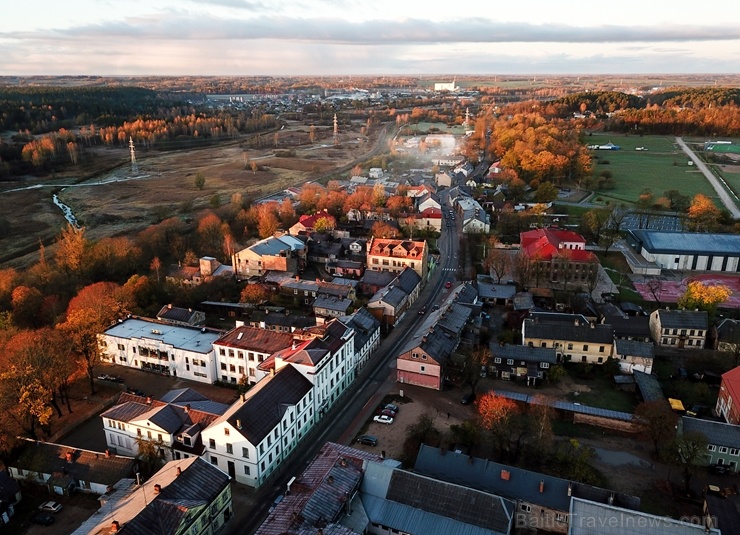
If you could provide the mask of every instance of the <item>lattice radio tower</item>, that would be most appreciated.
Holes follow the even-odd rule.
[[[137,174],[138,174],[138,166],[136,161],[135,152],[135,146],[132,137],[130,136],[129,144],[129,148],[131,157],[131,169],[132,173]]]
[[[339,145],[338,124],[337,116],[335,112],[333,120],[333,143],[335,146]]]

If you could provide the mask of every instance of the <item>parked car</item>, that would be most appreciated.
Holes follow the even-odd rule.
[[[476,397],[474,393],[464,395],[461,401],[461,404],[465,405],[473,403],[475,401]]]
[[[424,315],[426,311],[426,305],[425,305],[419,310],[418,314],[420,315]]]
[[[63,506],[59,503],[54,501],[46,501],[39,506],[37,510],[53,513],[57,513],[62,510]]]
[[[393,418],[395,418],[396,414],[396,412],[386,408],[384,408],[380,410],[379,415],[384,415]]]
[[[371,435],[363,435],[358,438],[356,442],[362,444],[371,446],[375,447],[377,445],[378,441],[376,437]]]
[[[378,415],[373,418],[374,422],[389,425],[393,423],[394,419],[395,418],[385,415],[380,414],[382,415]]]
[[[450,289],[452,285],[451,281],[447,281],[445,284],[445,288]]]
[[[686,416],[696,417],[700,417],[704,415],[708,411],[709,407],[705,405],[697,405],[692,406],[691,410],[686,411]]]
[[[51,513],[44,511],[38,511],[32,515],[29,519],[31,523],[48,526],[54,523],[54,517]]]
[[[710,465],[710,470],[715,474],[722,475],[726,474],[730,472],[730,468],[728,465],[720,464]]]
[[[433,305],[432,310],[434,311],[439,310],[440,306],[438,304],[434,304],[436,305]]]
[[[397,405],[393,404],[386,404],[384,408],[392,411],[396,413],[399,412],[399,408]]]

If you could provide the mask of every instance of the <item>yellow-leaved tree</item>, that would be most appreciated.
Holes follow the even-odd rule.
[[[721,284],[706,284],[700,281],[693,281],[688,283],[687,288],[683,295],[677,301],[678,306],[687,309],[694,309],[705,310],[712,316],[717,306],[728,299],[733,293],[729,287]]]

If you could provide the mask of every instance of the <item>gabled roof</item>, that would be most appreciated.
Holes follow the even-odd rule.
[[[72,535],[98,535],[102,533],[108,534],[113,521],[119,522],[121,533],[134,533],[138,535],[172,535],[183,533],[193,516],[210,505],[224,490],[229,483],[229,476],[216,467],[198,457],[192,457],[184,459],[171,461],[144,483],[140,485],[130,484],[124,488],[118,489],[108,496],[105,506],[79,527]],[[157,495],[154,485],[158,485],[162,488]]]
[[[368,305],[381,302],[386,304],[395,308],[399,307],[406,300],[408,296],[400,287],[383,287],[369,300]]]
[[[653,313],[657,313],[660,323],[661,328],[695,329],[708,330],[708,315],[706,311],[682,310],[671,310],[659,309]]]
[[[376,271],[368,268],[363,274],[363,275],[360,279],[360,283],[369,285],[371,286],[384,287],[391,283],[395,278],[397,274],[390,272]]]
[[[605,344],[612,344],[614,339],[612,325],[604,324],[581,324],[577,325],[573,324],[554,322],[541,321],[534,319],[528,318],[524,320],[523,328],[526,338],[538,338]]]
[[[426,251],[426,241],[419,241],[379,238],[372,238],[368,243],[368,255],[409,258],[422,260],[424,251]]]
[[[503,359],[513,359],[517,361],[533,362],[534,363],[547,362],[553,364],[557,363],[557,357],[555,348],[534,347],[508,344],[500,345],[491,341],[490,348],[492,355],[492,359],[497,357]]]
[[[267,354],[271,354],[275,352],[290,346],[293,340],[293,335],[289,333],[277,332],[272,331],[249,326],[241,326],[235,328],[221,336],[214,344],[250,351],[254,351]]]
[[[391,284],[401,288],[405,293],[410,295],[418,286],[421,281],[420,275],[414,270],[409,267],[405,267],[396,277]]]
[[[732,398],[734,403],[740,404],[740,365],[727,372],[722,375],[722,381],[721,386],[727,389],[729,394]]]
[[[728,318],[724,318],[717,326],[717,336],[718,342],[740,344],[740,320],[736,320]]]
[[[651,343],[617,338],[615,341],[615,353],[618,355],[622,355],[635,357],[652,358],[654,357],[654,345]]]
[[[605,503],[612,497],[615,504],[632,509],[640,509],[640,498],[544,474],[469,456],[461,453],[448,452],[423,444],[418,454],[414,468],[415,472],[446,481],[493,493],[500,496],[562,511],[568,511],[571,495]],[[540,482],[545,483],[540,493]]]
[[[635,382],[645,402],[660,400],[665,398],[662,388],[654,375],[648,374],[637,370],[633,370]]]
[[[132,475],[136,462],[135,458],[111,454],[107,457],[102,453],[74,448],[59,444],[40,442],[24,438],[25,445],[15,462],[9,462],[9,466],[20,468],[24,470],[48,474],[63,473],[75,480],[79,480],[102,485],[111,485],[128,476]],[[68,452],[72,456],[71,461],[66,460]]]
[[[288,364],[276,372],[274,376],[264,378],[245,394],[245,400],[236,402],[224,415],[214,422],[211,426],[226,421],[247,439],[253,445],[259,444],[280,422],[287,406],[296,405],[312,388],[311,382],[307,379],[292,365]]]
[[[467,535],[508,534],[511,530],[515,504],[496,495],[405,471],[379,463],[369,463],[362,485],[361,499],[371,522],[389,527],[405,533],[423,533],[427,535],[445,535],[453,533],[463,533]]]
[[[16,500],[16,494],[20,491],[20,487],[17,481],[8,474],[7,470],[0,470],[0,505],[4,502],[14,504]]]
[[[695,432],[703,434],[707,439],[709,444],[717,446],[722,446],[730,448],[736,448],[740,447],[740,426],[727,423],[682,416],[682,433]]]
[[[528,257],[546,261],[550,261],[555,256],[559,254],[567,254],[573,261],[580,262],[593,262],[598,261],[596,257],[592,252],[580,249],[572,249],[560,248],[563,242],[585,244],[585,239],[577,233],[567,230],[548,228],[536,229],[520,233],[520,242],[522,251],[524,251]]]
[[[163,306],[157,314],[157,319],[167,321],[174,321],[184,323],[191,323],[191,319],[194,314],[194,310],[179,307],[175,307],[170,304]]]
[[[343,299],[335,297],[323,296],[318,296],[314,301],[312,305],[314,309],[318,308],[323,309],[346,313],[348,309],[352,306],[352,299]]]

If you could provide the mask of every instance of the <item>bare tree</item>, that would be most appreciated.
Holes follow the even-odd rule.
[[[502,278],[511,268],[511,259],[508,253],[499,249],[490,249],[484,260],[484,268],[487,274],[494,273],[498,284],[500,284]]]
[[[651,278],[645,283],[648,290],[653,297],[657,304],[658,308],[659,308],[661,304],[660,297],[662,292],[663,284],[662,279],[658,278]]]

